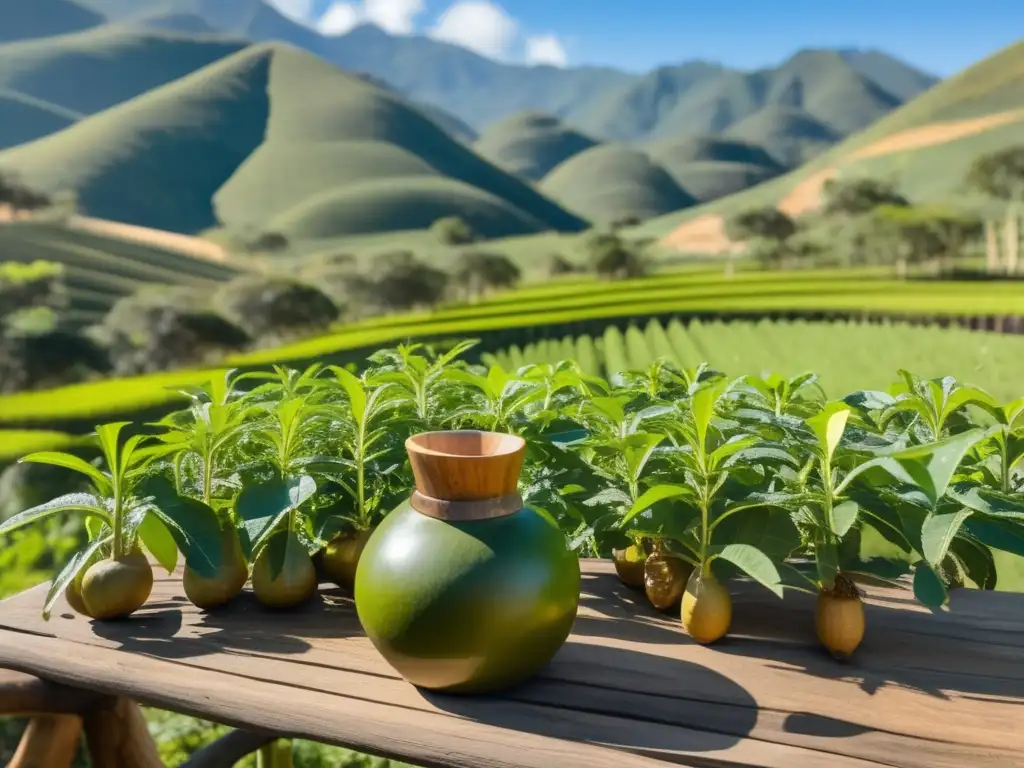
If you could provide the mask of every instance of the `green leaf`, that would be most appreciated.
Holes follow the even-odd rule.
[[[976,541],[968,535],[960,535],[955,538],[950,549],[963,565],[969,578],[981,589],[990,590],[995,588],[997,583],[997,571],[995,562],[990,548]]]
[[[723,389],[721,382],[715,382],[699,389],[692,395],[690,407],[694,420],[694,425],[697,433],[698,443],[702,452],[705,448],[707,432],[714,414],[714,408]]]
[[[840,401],[826,404],[818,414],[807,419],[806,422],[818,438],[820,447],[825,457],[831,459],[842,438],[852,409],[849,405]]]
[[[714,546],[709,548],[709,561],[719,558],[737,567],[778,596],[782,598],[783,592],[781,578],[776,566],[768,556],[755,547],[745,544],[729,544],[722,546]]]
[[[913,477],[917,484],[928,497],[934,507],[945,494],[951,480],[964,457],[973,447],[996,432],[1000,428],[994,427],[988,430],[975,429],[935,442],[902,450],[893,454],[889,458],[895,460]]]
[[[937,568],[945,558],[949,548],[965,520],[973,514],[972,510],[966,509],[960,509],[954,512],[942,513],[930,512],[923,525],[921,534],[922,540],[923,554],[930,565]]]
[[[107,467],[113,477],[118,477],[119,457],[118,451],[120,434],[124,427],[129,426],[131,422],[117,422],[96,426],[96,432],[97,438],[107,463]]]
[[[65,468],[85,475],[91,479],[100,495],[108,496],[112,495],[112,488],[109,477],[96,467],[74,455],[61,452],[35,452],[20,459],[19,463],[25,462],[46,464]]]
[[[1024,531],[1021,526],[997,519],[983,519],[976,517],[970,517],[964,524],[964,529],[974,538],[983,544],[994,549],[1011,553],[1020,557],[1024,557]]]
[[[100,548],[112,542],[112,535],[108,537],[91,542],[88,546],[74,555],[51,583],[45,599],[42,615],[45,620],[49,620],[53,607],[57,601],[82,570],[96,561]]]
[[[138,527],[138,535],[146,549],[150,552],[165,569],[169,575],[176,568],[179,553],[174,537],[158,516],[147,511]]]
[[[715,467],[721,462],[739,452],[749,448],[761,439],[755,436],[740,436],[731,439],[727,442],[716,449],[710,454],[709,459],[710,466]]]
[[[915,598],[924,605],[930,608],[935,609],[942,607],[948,600],[948,592],[940,577],[931,566],[922,561],[915,564],[913,587]]]
[[[353,417],[357,425],[364,426],[367,406],[367,393],[361,380],[350,372],[338,367],[332,367],[331,369],[348,396]]]
[[[287,513],[301,505],[316,493],[316,482],[307,474],[285,480],[278,476],[260,483],[246,486],[238,496],[235,505],[235,512],[244,529],[243,547],[249,557],[258,549],[268,535],[272,532]]]
[[[112,527],[112,518],[105,508],[104,500],[94,495],[86,493],[71,493],[59,497],[16,514],[0,523],[0,535],[7,534],[53,515],[69,512],[75,512],[98,518]]]
[[[650,488],[635,501],[626,515],[622,518],[621,525],[626,525],[639,514],[654,506],[658,502],[688,494],[688,488],[681,486],[664,484]]]
[[[962,483],[952,485],[948,496],[969,509],[987,515],[1014,520],[1024,523],[1024,497],[1020,494],[1005,494],[1000,491],[979,486],[972,486]]]
[[[859,510],[859,506],[854,500],[844,500],[833,508],[833,512],[834,528],[833,532],[837,537],[842,538],[846,536],[858,518]]]
[[[839,571],[839,552],[835,543],[831,541],[816,541],[814,551],[816,567],[820,586],[831,588]]]
[[[151,498],[149,513],[157,517],[174,539],[183,555],[189,568],[206,577],[214,577],[222,562],[221,529],[219,518],[212,508],[198,500],[178,494],[172,483],[162,476],[156,475],[147,479],[140,487],[140,496]]]

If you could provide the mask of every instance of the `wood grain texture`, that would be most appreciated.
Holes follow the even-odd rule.
[[[955,591],[949,612],[930,614],[906,591],[869,588],[866,640],[849,663],[835,663],[818,646],[814,633],[812,596],[794,595],[781,602],[755,585],[730,583],[734,601],[733,634],[721,644],[703,648],[681,632],[678,618],[659,615],[615,577],[611,563],[583,561],[583,597],[572,637],[538,678],[501,696],[464,698],[420,692],[399,678],[362,634],[349,595],[325,585],[318,600],[294,613],[266,613],[248,592],[222,612],[203,615],[183,599],[179,576],[158,577],[150,603],[127,621],[95,624],[59,605],[49,623],[39,617],[45,586],[0,604],[0,665],[61,682],[245,728],[328,742],[421,765],[465,768],[638,767],[659,765],[863,768],[950,768],[1024,765],[1024,595]]]
[[[430,498],[461,502],[491,499],[516,493],[526,446],[524,438],[508,434],[468,430],[421,433],[407,439],[406,448],[415,480],[416,490]]]
[[[26,727],[18,747],[7,768],[70,768],[74,759],[81,739],[82,729],[82,719],[74,715],[46,715],[33,718]]]
[[[88,751],[93,768],[165,768],[158,754],[156,746],[140,708],[134,701],[123,697],[115,696],[104,701],[102,705],[89,709],[82,717]]]

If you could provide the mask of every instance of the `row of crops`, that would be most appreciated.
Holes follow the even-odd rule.
[[[577,358],[591,372],[623,369],[623,363],[606,364],[602,338],[605,324],[633,319],[643,327],[649,318],[723,313],[750,314],[810,312],[828,314],[876,312],[885,315],[1024,314],[1024,284],[1011,282],[895,281],[878,270],[806,270],[795,272],[740,272],[728,279],[717,268],[691,268],[628,281],[566,280],[528,286],[473,303],[441,307],[433,311],[366,319],[305,341],[227,358],[225,367],[265,367],[272,363],[358,360],[374,348],[405,341],[477,336],[488,350],[509,350],[497,358],[511,363],[519,346],[520,360]],[[782,352],[816,350],[801,358],[770,357],[771,363],[785,369],[819,368],[828,387],[843,389],[874,378],[851,379],[842,371],[854,369],[852,349],[861,351],[857,370],[866,371],[879,354],[891,354],[873,370],[892,370],[913,354],[931,372],[935,355],[947,356],[960,349],[950,369],[972,381],[980,378],[999,393],[1014,376],[1013,359],[1021,357],[1013,341],[953,334],[936,339],[909,334],[897,343],[888,330],[855,329],[845,336],[840,326],[774,325],[769,343]],[[134,417],[146,409],[165,408],[182,401],[177,391],[204,379],[203,372],[181,371],[86,383],[52,390],[0,397],[0,429],[55,429],[80,433],[104,418]],[[723,368],[749,370],[764,367],[769,342],[752,338],[763,332],[738,323],[735,329],[751,352],[744,352],[739,337],[715,339],[715,332],[698,346],[696,356],[686,342],[669,338],[669,349],[680,363],[704,358]],[[626,352],[626,367],[635,367],[667,352],[665,339],[653,338],[630,359]],[[561,339],[558,352],[542,344],[522,347],[538,336]],[[0,457],[13,455],[15,442],[0,435]],[[592,354],[582,336],[597,335]]]
[[[46,222],[28,221],[0,225],[0,262],[27,262],[40,260],[63,265],[70,301],[69,314],[82,323],[93,322],[101,318],[118,298],[131,294],[146,285],[179,285],[203,287],[231,279],[242,271],[239,267],[205,260],[176,252]]]
[[[574,360],[589,374],[606,376],[631,370],[643,370],[660,357],[685,368],[706,360],[715,368],[727,371],[755,371],[772,370],[789,376],[812,369],[818,372],[823,387],[830,392],[885,386],[895,368],[906,367],[934,377],[946,372],[984,387],[1004,398],[1019,392],[1024,376],[1024,336],[977,332],[958,328],[920,327],[899,323],[776,321],[728,322],[695,320],[688,323],[675,319],[665,323],[654,320],[622,330],[610,325],[599,335],[566,336],[559,339],[544,339],[521,346],[515,345],[483,359],[512,370],[528,364]]]

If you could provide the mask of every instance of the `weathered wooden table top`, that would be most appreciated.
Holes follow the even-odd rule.
[[[813,598],[798,594],[781,601],[753,585],[733,585],[734,615],[731,637],[712,647],[697,646],[681,630],[678,617],[656,615],[642,596],[620,585],[609,563],[584,560],[583,597],[573,635],[547,669],[534,680],[502,696],[469,698],[422,693],[399,678],[363,636],[348,594],[324,586],[320,598],[296,613],[267,613],[248,592],[221,612],[205,616],[184,600],[179,574],[167,578],[160,569],[150,603],[134,617],[119,623],[92,623],[59,604],[48,624],[39,617],[45,586],[0,603],[0,666],[236,726],[277,731],[430,766],[556,768],[624,768],[662,765],[862,768],[886,766],[970,768],[1024,766],[1024,595],[956,591],[949,613],[930,614],[906,592],[871,589],[865,640],[852,662],[836,663],[819,648],[813,630]]]

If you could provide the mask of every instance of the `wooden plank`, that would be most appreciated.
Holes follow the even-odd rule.
[[[49,625],[38,618],[42,596],[38,589],[0,605],[0,664],[37,673],[76,676],[71,682],[239,726],[279,730],[424,764],[438,760],[446,745],[436,734],[450,734],[448,765],[551,765],[550,741],[570,740],[557,765],[607,764],[585,751],[611,747],[616,766],[630,754],[679,764],[784,766],[793,765],[943,767],[1024,763],[1024,752],[1016,735],[1022,716],[1024,620],[1019,596],[957,592],[950,613],[932,616],[896,590],[871,590],[868,638],[852,664],[838,665],[817,648],[813,635],[811,600],[777,600],[764,591],[735,584],[735,636],[711,649],[691,643],[674,620],[656,614],[614,578],[609,563],[585,562],[584,593],[574,635],[540,678],[501,697],[464,699],[423,694],[400,680],[362,635],[349,599],[336,590],[325,590],[321,602],[294,614],[267,613],[246,596],[220,615],[202,615],[183,600],[178,577],[158,578],[150,605],[128,622],[95,625],[58,608]],[[366,743],[368,707],[401,712],[425,751],[417,755],[403,739]],[[273,711],[300,691],[357,729],[300,731],[301,715]],[[247,694],[259,688],[269,697],[249,715],[210,692],[206,682],[214,674]],[[158,664],[139,681],[104,674],[102,665],[83,679],[83,667],[98,660],[113,666]],[[168,699],[159,682],[168,678],[200,687],[203,700]],[[60,668],[47,667],[30,649],[57,640],[79,650],[58,655]],[[513,728],[524,732],[508,741],[516,751],[503,755],[479,747],[493,741],[491,731],[509,733]],[[26,644],[25,632],[41,638]]]

